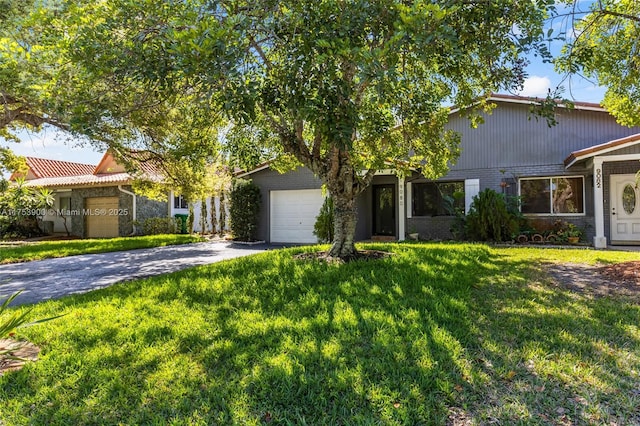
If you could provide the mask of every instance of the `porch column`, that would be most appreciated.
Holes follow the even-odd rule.
[[[603,165],[603,159],[599,157],[593,158],[594,164],[593,169],[594,173],[593,177],[594,181],[593,183],[594,189],[594,210],[595,230],[595,234],[593,242],[594,247],[599,249],[607,247],[606,237],[604,233],[604,201],[603,190],[604,186]]]
[[[398,202],[399,226],[398,233],[399,231],[398,240],[403,242],[405,239],[406,219],[405,200],[405,181],[404,177],[398,177]]]

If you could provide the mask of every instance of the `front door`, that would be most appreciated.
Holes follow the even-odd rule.
[[[395,218],[396,214],[395,195],[395,188],[393,184],[388,184],[384,185],[373,185],[373,235],[386,236],[395,236],[396,232],[396,223]]]
[[[611,239],[613,244],[640,244],[640,192],[636,185],[636,177],[633,173],[626,175],[611,175],[610,179],[611,187],[611,209],[610,213],[611,221]]]

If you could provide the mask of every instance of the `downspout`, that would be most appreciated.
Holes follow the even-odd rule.
[[[133,224],[132,222],[133,229],[132,233],[128,236],[130,236],[136,235],[136,225],[135,223],[137,218],[136,203],[137,198],[135,193],[123,189],[121,185],[118,185],[118,190],[121,192],[132,196],[133,201],[132,214],[132,218]]]

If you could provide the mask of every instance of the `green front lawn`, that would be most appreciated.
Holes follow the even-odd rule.
[[[72,240],[46,241],[15,246],[0,246],[0,264],[14,263],[83,254],[111,252],[189,243],[202,241],[201,237],[189,235],[153,235],[149,236],[126,237],[107,239],[92,239]]]
[[[0,378],[0,422],[9,425],[36,424],[165,424],[188,425],[231,424],[454,424],[468,420],[475,424],[638,424],[640,420],[640,304],[620,297],[595,299],[553,286],[541,271],[541,262],[559,259],[610,262],[638,259],[638,254],[577,250],[497,249],[482,245],[446,244],[372,244],[365,247],[395,252],[387,259],[335,265],[309,260],[294,260],[291,254],[319,247],[280,250],[130,283],[35,306],[34,319],[64,313],[68,316],[19,332],[43,348],[41,360]]]

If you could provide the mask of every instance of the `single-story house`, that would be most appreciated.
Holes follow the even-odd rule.
[[[464,209],[467,213],[474,196],[486,188],[521,197],[523,215],[542,221],[564,220],[585,229],[587,238],[599,249],[611,244],[640,244],[640,195],[635,183],[635,173],[640,170],[640,129],[622,126],[599,104],[576,102],[573,109],[560,105],[554,110],[558,125],[549,127],[546,120],[531,115],[531,99],[507,95],[495,95],[490,98],[497,106],[491,114],[485,114],[483,124],[473,130],[461,110],[452,109],[447,127],[461,133],[461,155],[446,175],[436,181],[427,180],[417,172],[403,178],[396,177],[393,170],[381,170],[374,178],[371,186],[359,197],[356,239],[363,240],[382,238],[404,240],[407,233],[419,233],[422,239],[447,239],[452,237],[450,230],[453,218],[445,207],[443,195],[463,194]],[[272,243],[314,243],[316,239],[312,232],[316,217],[323,201],[320,180],[304,166],[283,175],[273,170],[266,164],[238,175],[251,180],[261,188],[263,206],[259,221],[258,238]]]
[[[182,196],[170,192],[166,201],[156,201],[135,193],[131,185],[134,177],[125,171],[124,167],[117,162],[111,152],[106,152],[98,165],[86,164],[32,157],[26,157],[27,172],[23,174],[13,174],[9,180],[23,178],[28,186],[48,188],[52,190],[55,199],[52,208],[47,210],[42,220],[52,224],[54,233],[66,233],[68,228],[71,235],[83,238],[106,238],[133,235],[141,233],[141,225],[145,219],[159,217],[175,217],[175,215],[188,215],[189,211],[187,203]],[[141,161],[139,166],[148,179],[162,179],[160,172],[151,164]],[[200,202],[194,204],[194,232],[201,232]],[[219,213],[219,199],[206,199],[207,211],[211,212],[212,201]],[[204,222],[205,232],[212,232],[210,216]]]

